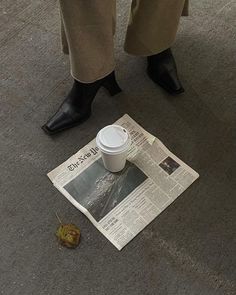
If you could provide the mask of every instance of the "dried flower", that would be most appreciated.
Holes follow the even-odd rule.
[[[62,222],[61,221],[56,212],[56,215],[60,223],[60,225],[58,229],[57,230],[56,235],[60,243],[64,246],[68,248],[75,248],[79,245],[80,239],[80,229],[76,226],[73,224],[62,224]]]
[[[80,239],[80,231],[78,227],[77,227],[73,224],[61,224],[58,229],[56,233],[56,237],[57,236],[60,243],[64,246],[68,248],[75,248],[79,245]]]

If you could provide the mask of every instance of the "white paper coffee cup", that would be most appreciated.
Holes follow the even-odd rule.
[[[101,154],[105,168],[111,172],[118,172],[122,170],[125,166],[126,162],[127,154],[131,144],[130,136],[127,130],[121,126],[117,125],[109,125],[100,130],[96,138],[96,142],[101,152]]]

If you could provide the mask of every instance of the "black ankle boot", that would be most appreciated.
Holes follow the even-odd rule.
[[[101,80],[96,81],[92,83],[82,83],[75,80],[72,88],[68,95],[58,110],[54,115],[42,128],[47,134],[53,134],[70,128],[80,124],[85,121],[90,117],[91,113],[91,106],[94,99],[99,89],[102,87],[106,88],[110,94],[112,96],[122,91],[116,81],[114,72],[113,72]]]
[[[184,92],[184,90],[178,77],[176,64],[170,48],[158,54],[150,56],[148,56],[148,65],[147,72],[149,76],[153,81],[164,89],[169,93],[173,95],[176,95]]]

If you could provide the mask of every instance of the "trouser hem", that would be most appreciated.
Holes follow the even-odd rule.
[[[125,42],[124,49],[124,50],[127,54],[135,56],[144,57],[145,57],[157,54],[162,52],[173,46],[175,42],[175,38],[174,40],[170,41],[165,45],[151,49],[146,46],[142,46],[143,49],[139,51],[135,49],[140,48],[142,47],[140,46],[136,46],[134,50],[134,48],[130,48],[128,44],[126,43]],[[158,45],[158,42],[157,43]]]
[[[79,79],[76,74],[74,74],[71,70],[71,75],[73,78],[74,79],[77,81],[82,82],[80,83],[85,83],[90,84],[88,83],[93,83],[100,80],[104,78],[110,74],[115,70],[115,66],[113,69],[107,72],[107,73],[100,76],[99,77],[92,80],[88,80],[90,81],[86,80],[86,81],[82,79]]]

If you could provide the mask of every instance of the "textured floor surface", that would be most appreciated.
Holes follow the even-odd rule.
[[[125,54],[122,48],[130,1],[118,0],[118,24],[116,54],[118,79],[125,92],[113,98],[100,91],[94,104],[94,114],[90,120],[81,126],[52,138],[45,135],[40,127],[56,109],[71,86],[68,59],[61,54],[60,45],[58,4],[56,0],[1,0],[0,37],[0,75],[1,79],[0,136],[1,189],[0,206],[1,239],[0,246],[0,294],[13,295],[55,295],[79,294],[114,295],[215,295],[236,294],[236,81],[236,0],[204,0],[192,1],[191,16],[182,20],[176,43],[173,49],[178,65],[180,75],[186,90],[184,96],[173,98],[167,95],[150,81],[145,74],[145,60]],[[173,152],[197,171],[201,175],[200,179],[179,198],[127,246],[120,252],[94,228],[92,224],[55,189],[46,177],[46,173],[57,166],[93,138],[101,127],[113,122],[124,113],[128,114],[163,141]],[[60,215],[63,221],[78,224],[82,231],[82,242],[78,249],[72,251],[59,247],[53,235],[59,223],[55,217],[55,210]]]

